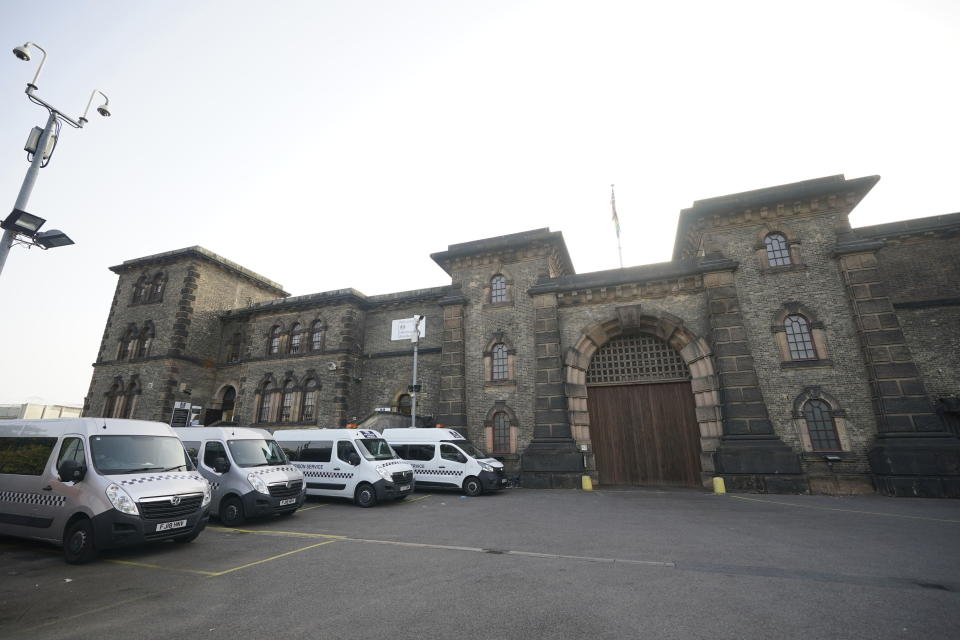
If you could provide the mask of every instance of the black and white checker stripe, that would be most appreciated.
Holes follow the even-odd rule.
[[[0,491],[0,502],[58,507],[64,505],[67,499],[66,496],[51,494],[24,493],[20,492]]]
[[[120,480],[118,484],[125,485],[133,485],[162,480],[170,480],[189,479],[201,481],[204,480],[199,475],[193,474],[184,474],[158,474],[129,479]]]
[[[305,471],[303,472],[306,477],[317,478],[331,478],[348,479],[353,477],[354,473],[342,472],[314,471]]]
[[[262,475],[274,472],[275,471],[287,471],[291,472],[299,470],[295,467],[291,466],[283,466],[279,467],[268,467],[270,468],[250,472],[255,475]]]
[[[454,470],[432,469],[417,469],[416,473],[420,474],[431,475],[436,475],[457,476],[465,474],[462,470]]]

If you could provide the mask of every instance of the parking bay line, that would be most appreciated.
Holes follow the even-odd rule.
[[[332,543],[337,541],[336,538],[304,547],[280,554],[264,559],[249,563],[211,574],[209,577],[217,577],[237,571],[258,565],[314,548]]]
[[[731,498],[747,501],[775,504],[801,508],[842,512],[891,517],[897,518],[929,521],[956,524],[960,524],[960,520],[955,520],[916,516],[879,512],[831,507],[826,507],[814,505],[805,505],[788,502],[763,499],[732,495],[727,494]]]

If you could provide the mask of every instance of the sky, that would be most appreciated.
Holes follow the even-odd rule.
[[[617,242],[610,211],[610,184],[615,184],[625,266],[669,261],[679,212],[700,199],[836,174],[883,178],[850,217],[854,227],[958,211],[957,172],[960,36],[960,3],[951,0],[756,2],[681,2],[514,0],[509,2],[445,0],[143,2],[7,0],[0,3],[0,46],[36,42],[48,52],[37,95],[77,118],[95,88],[109,95],[112,118],[93,116],[82,131],[66,127],[49,166],[41,170],[27,209],[68,234],[77,245],[46,251],[13,247],[0,278],[0,403],[38,402],[83,404],[118,277],[107,268],[133,258],[198,244],[279,283],[294,296],[350,287],[369,295],[446,285],[450,279],[428,256],[452,244],[544,227],[562,232],[578,274],[618,267]],[[44,122],[47,114],[22,94],[37,65],[0,54],[0,193],[12,209],[28,166],[23,145],[31,128]]]

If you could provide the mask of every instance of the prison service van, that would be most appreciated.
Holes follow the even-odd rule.
[[[196,470],[179,439],[168,425],[147,421],[106,418],[75,418],[0,421],[0,534],[47,541],[62,545],[66,562],[77,564],[92,561],[99,550],[169,539],[189,543],[205,528],[209,516],[211,493],[209,485]]]
[[[482,493],[502,489],[508,485],[502,463],[476,448],[458,431],[442,427],[429,428],[391,428],[383,430],[383,436],[401,458],[411,464],[418,488],[442,488],[459,489],[469,496],[476,496]]]
[[[303,473],[291,464],[272,435],[265,430],[234,427],[183,427],[174,429],[202,475],[210,482],[213,492],[211,510],[225,526],[239,526],[249,518],[291,514],[303,505],[306,498]]]
[[[308,495],[348,498],[361,507],[370,507],[385,499],[403,499],[414,490],[413,468],[398,458],[378,431],[363,429],[318,429],[276,430],[274,436],[290,459],[304,473]]]

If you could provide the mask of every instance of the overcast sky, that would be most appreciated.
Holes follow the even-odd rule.
[[[198,244],[282,284],[294,296],[351,286],[368,295],[448,284],[449,278],[428,256],[455,243],[543,227],[562,231],[578,273],[618,267],[609,200],[610,184],[615,182],[625,265],[669,261],[679,211],[699,199],[841,173],[850,178],[879,174],[882,180],[851,217],[855,227],[960,210],[957,175],[960,38],[960,3],[950,0],[790,2],[485,1],[121,2],[55,2],[4,0],[0,7],[0,194],[12,208],[28,165],[22,144],[46,114],[22,95],[40,56],[25,64],[8,51],[30,39],[49,52],[37,94],[78,117],[95,87],[109,95],[113,118],[94,116],[82,131],[65,127],[51,164],[42,170],[27,209],[68,233],[78,244],[46,252],[14,247],[0,278],[0,403],[35,401],[80,404],[87,390],[117,278],[107,267],[137,257]]]

